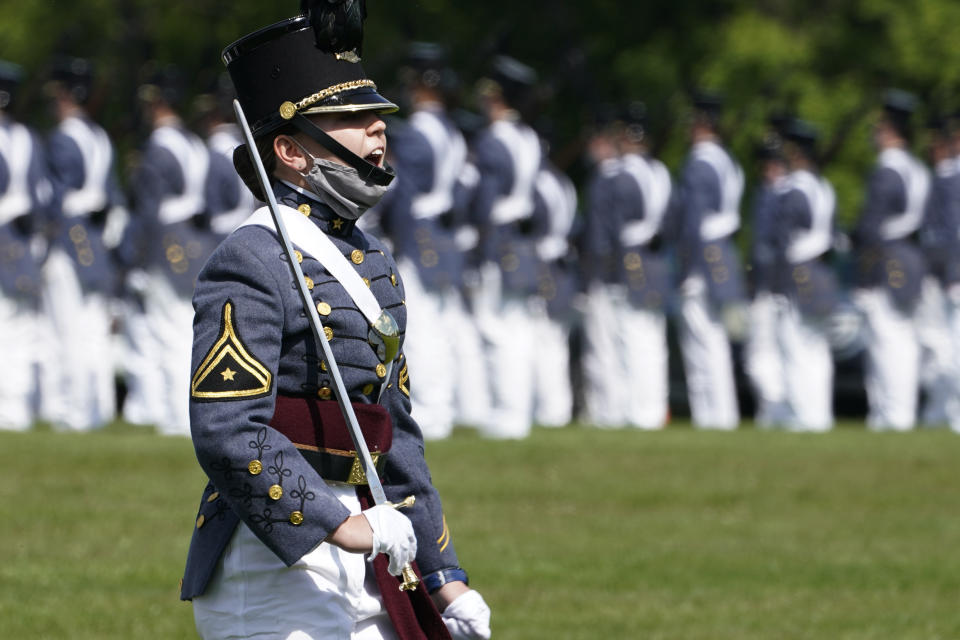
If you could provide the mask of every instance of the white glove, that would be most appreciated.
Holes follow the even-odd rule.
[[[444,610],[442,618],[454,640],[489,640],[491,636],[490,623],[491,611],[478,591],[472,589],[457,597]]]
[[[396,576],[401,575],[402,567],[415,559],[417,548],[417,543],[412,524],[408,518],[392,506],[383,504],[375,506],[362,512],[367,519],[373,532],[373,539],[371,559],[380,553],[385,553],[389,558],[388,572]]]

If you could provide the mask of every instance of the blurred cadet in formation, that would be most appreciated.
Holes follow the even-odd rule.
[[[727,430],[737,428],[740,418],[735,383],[730,329],[743,334],[745,293],[740,260],[732,240],[734,234],[740,227],[740,202],[744,187],[744,174],[739,165],[722,145],[720,133],[720,120],[723,102],[717,95],[703,93],[694,100],[694,111],[690,124],[691,149],[681,175],[678,238],[681,273],[679,322],[679,338],[693,423],[696,427]]]
[[[191,299],[197,275],[215,244],[216,238],[210,230],[206,194],[211,155],[203,141],[185,127],[177,108],[183,99],[182,73],[174,67],[164,66],[152,71],[138,92],[142,114],[151,131],[132,180],[135,189],[133,214],[122,248],[128,273],[127,284],[132,294],[126,318],[126,325],[130,348],[123,360],[128,389],[123,416],[131,423],[156,425],[163,434],[189,434],[188,402],[182,390],[189,388],[191,340],[193,313]]]
[[[588,286],[584,323],[585,417],[589,422],[605,427],[630,426],[645,429],[662,429],[668,418],[668,360],[666,311],[670,298],[669,264],[665,254],[665,239],[673,195],[671,178],[665,166],[648,153],[645,108],[640,102],[631,102],[622,113],[600,112],[589,150],[595,169],[590,183],[584,239],[584,269]]]
[[[472,330],[462,294],[463,256],[455,240],[455,191],[467,160],[467,145],[463,136],[446,112],[446,97],[455,79],[447,63],[445,50],[434,43],[413,43],[400,73],[409,110],[406,122],[392,122],[388,132],[390,161],[399,175],[377,210],[383,232],[390,238],[405,284],[407,313],[410,320],[404,346],[410,369],[417,375],[411,389],[412,408],[426,439],[447,438],[456,423],[465,424],[481,418],[465,410],[477,388],[465,385],[469,377],[460,375],[463,368],[476,368],[480,355],[476,331]]]
[[[917,334],[916,316],[922,293],[926,268],[924,258],[916,239],[923,221],[930,184],[929,170],[909,151],[913,136],[912,117],[917,105],[915,96],[891,89],[885,97],[882,116],[874,128],[874,142],[879,154],[876,167],[869,178],[864,206],[855,231],[858,254],[859,289],[856,294],[857,302],[864,313],[867,326],[867,351],[865,384],[869,406],[867,426],[876,430],[909,430],[915,426],[920,375],[920,346]]]
[[[833,246],[836,196],[831,185],[819,172],[817,149],[818,134],[811,124],[792,118],[783,128],[784,154],[789,172],[780,185],[774,228],[774,280],[771,287],[776,297],[775,334],[782,366],[783,414],[771,417],[774,425],[802,431],[826,431],[833,427],[833,360],[826,331],[828,319],[838,301],[837,281],[831,267],[824,262]]]
[[[752,295],[748,312],[750,329],[744,343],[743,364],[753,392],[755,407],[754,418],[758,426],[765,428],[783,424],[788,414],[785,373],[777,333],[777,320],[781,303],[774,291],[774,284],[777,278],[777,244],[778,204],[785,185],[788,168],[783,152],[782,139],[777,122],[771,122],[771,127],[755,154],[759,165],[758,180],[752,199],[752,242],[750,252]]]
[[[42,142],[35,132],[12,118],[9,111],[24,78],[23,70],[17,65],[0,60],[0,328],[0,348],[5,364],[5,374],[0,377],[0,428],[23,430],[31,426],[36,417],[35,407],[38,400],[35,381],[40,358],[37,346],[48,342],[41,327],[40,300],[42,284],[40,268],[46,253],[42,233],[45,226],[51,222],[54,195]]]
[[[479,233],[480,278],[474,301],[474,308],[484,341],[484,371],[488,381],[491,403],[489,414],[481,429],[488,437],[523,438],[530,432],[535,408],[535,361],[538,356],[536,327],[546,311],[534,301],[538,291],[537,273],[538,265],[537,244],[550,226],[543,211],[536,207],[536,185],[543,155],[539,135],[523,119],[523,110],[532,102],[537,76],[533,69],[513,58],[502,55],[493,59],[487,76],[478,83],[479,101],[489,124],[476,136],[473,146],[473,160],[479,174],[469,211]]]
[[[54,61],[51,76],[45,88],[58,124],[49,137],[49,167],[58,206],[55,221],[50,231],[51,247],[44,268],[44,312],[49,325],[49,339],[42,342],[47,351],[40,371],[41,417],[59,427],[77,430],[86,430],[104,425],[114,418],[117,406],[112,334],[116,310],[114,302],[118,293],[119,273],[112,251],[119,243],[120,230],[128,216],[124,196],[117,178],[113,145],[106,132],[90,118],[85,106],[91,97],[94,78],[91,63],[85,59],[63,57]]]

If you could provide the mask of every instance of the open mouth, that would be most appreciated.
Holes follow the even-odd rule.
[[[373,151],[368,155],[364,159],[368,162],[376,166],[382,166],[384,155],[384,151],[381,147]]]

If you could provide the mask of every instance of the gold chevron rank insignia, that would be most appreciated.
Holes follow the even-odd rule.
[[[204,400],[212,400],[256,397],[270,393],[272,376],[266,367],[252,356],[243,345],[233,323],[233,304],[229,301],[224,304],[220,335],[195,372],[191,382],[191,394],[193,398]]]

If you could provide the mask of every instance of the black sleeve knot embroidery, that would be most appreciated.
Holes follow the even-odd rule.
[[[299,510],[302,511],[306,502],[315,500],[316,494],[312,491],[308,490],[306,479],[302,475],[298,477],[298,488],[291,490],[290,494],[291,498],[301,501]]]
[[[249,448],[257,450],[257,459],[263,459],[263,453],[272,449],[272,445],[266,444],[267,431],[267,427],[261,427],[257,434],[257,439],[248,443]]]

